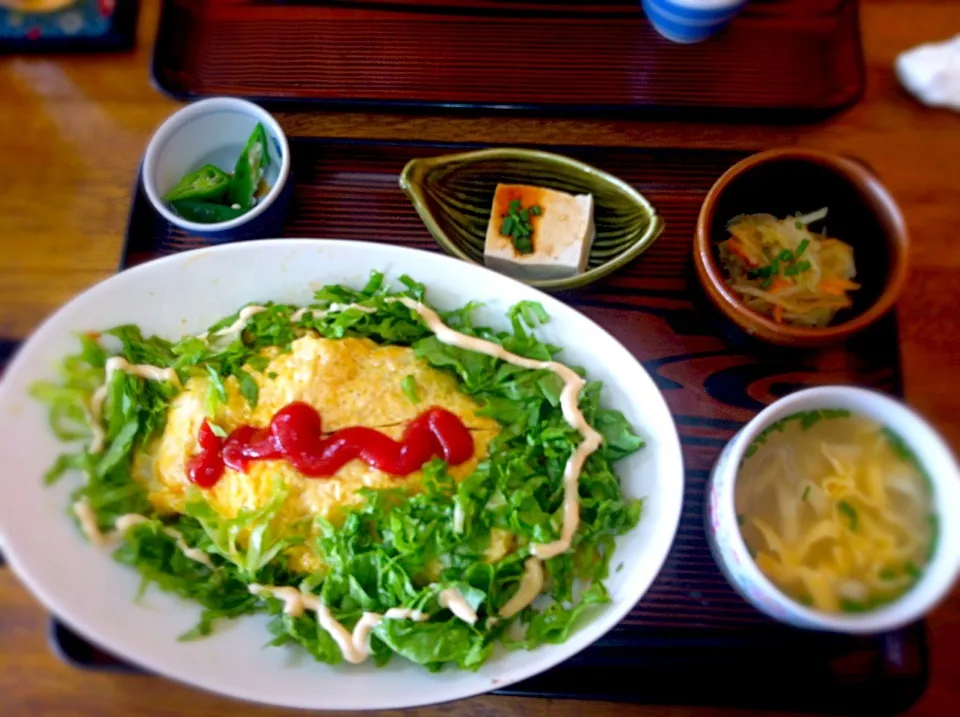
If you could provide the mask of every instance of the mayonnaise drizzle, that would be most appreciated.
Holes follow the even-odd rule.
[[[97,524],[96,515],[88,500],[84,497],[74,503],[72,508],[79,521],[81,529],[84,534],[91,543],[98,547],[104,547],[107,543],[107,539],[101,532]]]
[[[453,516],[453,529],[456,534],[460,534],[464,531],[465,523],[465,513],[460,503],[456,503],[454,507]]]
[[[429,619],[429,615],[419,610],[407,608],[390,608],[384,615],[384,619],[392,619],[403,620],[408,619],[417,622],[422,622]]]
[[[437,596],[438,602],[441,607],[448,609],[458,618],[472,625],[476,623],[478,617],[475,611],[461,593],[457,590],[453,588],[448,588],[441,591]]]
[[[162,532],[174,540],[178,549],[189,559],[204,565],[214,571],[214,565],[205,551],[189,546],[185,541],[181,532],[171,527],[165,526],[161,528]],[[135,525],[150,521],[148,517],[138,514],[126,514],[117,518],[114,524],[114,536],[118,538]]]
[[[124,514],[116,519],[114,525],[114,529],[118,534],[122,535],[135,526],[145,522],[149,522],[149,519],[145,516],[138,514]]]
[[[315,309],[307,307],[300,308],[292,315],[290,320],[294,323],[298,322],[309,313],[315,320],[321,319],[333,313],[340,313],[348,310],[353,309],[369,314],[376,313],[376,308],[355,304],[342,304],[334,303],[325,309]]]
[[[544,579],[542,559],[531,557],[525,561],[525,572],[520,581],[517,591],[505,605],[501,608],[499,613],[502,618],[509,618],[518,613],[532,603],[542,590]]]
[[[239,333],[244,330],[252,317],[267,310],[267,308],[259,305],[252,305],[242,308],[238,314],[238,318],[229,326],[215,332],[213,336],[217,338]],[[209,332],[205,332],[196,336],[197,338],[206,341],[209,337]]]
[[[73,509],[79,520],[81,529],[84,534],[91,543],[98,547],[105,547],[119,540],[121,536],[134,526],[149,521],[148,517],[138,514],[126,514],[117,518],[114,524],[114,532],[106,534],[102,533],[97,524],[96,515],[86,498],[82,498],[73,505]],[[207,553],[199,549],[191,547],[185,542],[181,533],[173,528],[164,526],[162,530],[165,534],[174,539],[179,550],[188,558],[204,565],[212,570],[216,569]]]
[[[146,364],[130,364],[123,356],[114,356],[106,360],[104,382],[94,393],[91,399],[89,414],[91,419],[90,424],[93,435],[89,449],[90,453],[99,453],[103,448],[105,435],[100,422],[102,410],[109,386],[114,374],[119,371],[153,381],[168,381],[180,386],[179,378],[174,368],[162,368]]]
[[[334,618],[329,608],[321,602],[317,609],[318,623],[337,643],[347,661],[354,664],[358,664],[364,661],[369,655],[369,634],[375,624],[379,624],[380,616],[375,613],[364,613],[356,625],[353,634],[349,631],[338,621]]]
[[[541,361],[517,355],[492,342],[460,333],[444,324],[436,312],[421,303],[406,297],[388,299],[399,302],[418,313],[428,327],[442,343],[494,357],[520,367],[535,370],[551,370],[565,382],[561,395],[561,409],[566,422],[581,434],[583,440],[567,461],[563,475],[564,497],[561,538],[550,543],[530,545],[532,554],[543,560],[551,558],[568,550],[579,523],[579,510],[578,487],[579,477],[586,459],[600,447],[603,438],[586,420],[579,408],[579,394],[587,382],[568,366],[554,361]]]
[[[97,414],[99,414],[102,402],[102,397],[98,399],[99,388],[95,393],[91,400],[91,408],[84,407],[87,421],[91,431],[91,439],[88,451],[92,454],[97,454],[103,450],[106,435],[98,415],[95,415],[93,409],[93,403],[97,401]]]
[[[260,597],[271,596],[283,602],[285,613],[293,617],[299,617],[307,608],[315,610],[319,603],[319,599],[315,596],[308,593],[303,593],[295,588],[286,586],[264,586],[257,584],[251,584],[247,587],[251,594]]]
[[[365,313],[376,313],[376,308],[354,304],[343,304],[333,303],[325,309],[316,309],[305,307],[299,309],[291,315],[290,320],[293,324],[299,322],[305,315],[310,314],[317,319],[322,318],[330,314],[342,312],[351,309],[356,309]],[[268,310],[266,306],[252,305],[244,308],[238,313],[238,318],[229,326],[219,330],[213,334],[214,338],[222,337],[240,333],[246,328],[253,316]],[[197,338],[205,341],[210,337],[209,332],[205,332],[197,335]]]
[[[302,592],[292,587],[251,584],[248,588],[249,592],[259,597],[271,596],[284,602],[284,612],[294,617],[301,616],[307,609],[316,611],[319,625],[330,635],[340,648],[345,660],[353,664],[360,664],[370,656],[370,634],[384,619],[404,619],[420,622],[428,620],[430,616],[420,611],[407,608],[391,608],[383,615],[373,612],[364,612],[354,627],[352,633],[335,618],[330,610],[316,595]]]

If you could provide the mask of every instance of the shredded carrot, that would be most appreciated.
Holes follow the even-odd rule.
[[[836,296],[844,296],[847,291],[859,288],[858,285],[846,279],[828,277],[821,280],[817,289],[823,293]]]
[[[769,290],[770,292],[775,294],[793,285],[790,281],[779,276],[773,277]]]
[[[757,265],[748,254],[739,240],[735,238],[731,238],[727,243],[729,250],[740,258],[750,267],[756,267]]]
[[[740,295],[747,307],[774,320],[779,324],[819,327],[829,325],[837,311],[851,306],[851,296],[860,286],[854,279],[855,270],[853,248],[841,241],[811,230],[808,224],[825,219],[826,209],[804,215],[791,216],[781,219],[769,214],[739,215],[727,222],[728,238],[721,243],[721,257],[728,273],[727,284]]]

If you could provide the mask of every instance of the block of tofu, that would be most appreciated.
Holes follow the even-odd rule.
[[[590,249],[595,235],[593,198],[591,194],[573,195],[555,190],[532,186],[499,184],[496,189],[484,247],[484,258],[486,266],[512,277],[523,279],[549,279],[570,277],[586,270]],[[540,208],[539,214],[530,216],[532,251],[528,253],[518,251],[511,236],[501,234],[504,218],[508,215],[511,204],[517,201],[524,210],[536,206]]]

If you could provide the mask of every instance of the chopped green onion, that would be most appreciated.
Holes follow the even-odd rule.
[[[795,224],[795,228],[799,230],[800,230],[804,229],[805,225],[801,222],[796,220]]]
[[[408,375],[401,381],[401,388],[408,399],[414,404],[419,403],[420,399],[417,392],[417,386],[416,381],[413,375]]]
[[[807,239],[803,239],[798,246],[796,253],[796,257],[799,258],[805,251],[808,247],[811,242]]]
[[[866,611],[869,609],[869,605],[861,602],[845,599],[841,599],[840,601],[841,611],[848,613],[861,613]]]
[[[850,529],[853,533],[857,531],[858,521],[858,514],[855,508],[845,501],[840,501],[837,505],[838,510],[848,518],[850,523]]]
[[[784,271],[784,276],[795,276],[799,273],[799,269],[796,265],[792,265],[787,267]]]
[[[760,287],[763,289],[769,288],[772,284],[773,280],[773,276],[767,276],[761,283]]]
[[[806,431],[810,428],[818,423],[825,418],[824,414],[818,410],[813,410],[798,414],[800,418],[801,430]]]
[[[802,495],[802,501],[806,501],[809,495],[810,491],[810,487],[809,485],[805,487],[805,488]]]
[[[809,271],[812,267],[812,263],[808,261],[804,261],[797,264],[798,271],[803,272]]]
[[[215,423],[208,421],[209,426],[214,435],[220,438],[226,438],[228,434],[224,429]]]
[[[520,200],[513,200],[509,203],[507,213],[502,218],[500,234],[513,240],[515,251],[522,253],[532,253],[533,249],[533,227],[531,221],[531,216],[540,216],[543,211],[541,207],[535,205],[525,209],[523,208]]]
[[[779,253],[778,258],[781,261],[786,262],[793,261],[794,257],[792,252],[788,249],[784,249]]]

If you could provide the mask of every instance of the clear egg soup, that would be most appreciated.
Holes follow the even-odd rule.
[[[759,569],[785,594],[810,608],[831,613],[868,611],[898,599],[919,579],[933,552],[938,533],[929,478],[915,454],[900,437],[873,419],[843,410],[824,409],[791,415],[767,427],[748,448],[739,470],[735,488],[735,505],[741,534]]]

